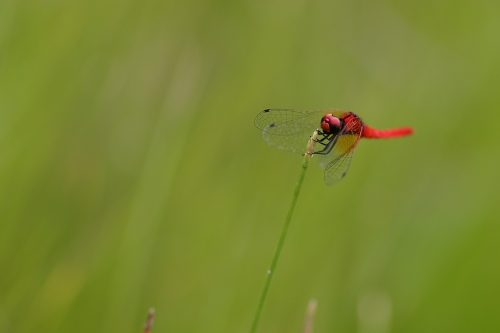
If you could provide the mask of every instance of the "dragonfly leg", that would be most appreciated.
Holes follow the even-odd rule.
[[[324,155],[329,154],[332,150],[337,140],[337,137],[330,136],[329,138],[325,136],[322,140],[318,141],[320,143],[324,145],[325,147],[324,149],[319,151],[316,151],[312,154]],[[328,138],[330,140],[325,144],[320,141],[323,141]]]
[[[318,131],[318,135],[322,135],[323,137],[320,139],[313,140],[316,141],[314,142],[321,143],[324,145],[326,145],[322,143],[324,142],[322,141],[329,140],[331,138],[331,134],[326,134],[322,132]]]

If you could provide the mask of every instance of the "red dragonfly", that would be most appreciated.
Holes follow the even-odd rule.
[[[326,184],[331,185],[342,179],[346,174],[350,165],[355,148],[360,138],[389,138],[410,135],[414,130],[410,127],[402,127],[391,129],[379,130],[364,124],[360,117],[351,112],[338,109],[299,110],[287,109],[266,109],[258,114],[255,120],[255,126],[263,131],[263,139],[270,145],[296,153],[304,154],[307,143],[316,128],[318,132],[315,147],[320,149],[314,151],[311,155],[318,155],[320,159],[319,163],[321,167],[325,167],[324,178]]]

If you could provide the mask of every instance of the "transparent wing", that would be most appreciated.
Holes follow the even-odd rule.
[[[324,180],[327,185],[332,185],[336,183],[342,179],[346,175],[350,165],[354,151],[355,150],[351,150],[350,152],[342,156],[338,159],[327,166],[324,172]]]
[[[347,111],[336,109],[297,110],[289,109],[266,109],[257,115],[255,119],[255,126],[262,130],[263,139],[270,145],[278,147],[278,148],[296,153],[304,153],[308,140],[316,128],[320,128],[322,116],[328,113],[331,113],[338,117],[344,115]]]
[[[358,118],[349,122],[334,140],[331,144],[334,144],[332,151],[326,155],[320,155],[320,166],[326,166],[324,174],[324,180],[327,185],[331,185],[342,179],[347,173],[352,157],[354,150],[361,136],[363,125],[360,119]]]

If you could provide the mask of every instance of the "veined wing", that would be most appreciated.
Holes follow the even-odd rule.
[[[324,180],[326,185],[332,185],[336,183],[345,177],[349,168],[352,158],[354,151],[355,150],[351,150],[350,152],[342,156],[338,159],[327,166],[324,172]]]
[[[324,174],[324,180],[327,185],[331,185],[339,181],[346,175],[351,162],[354,150],[361,136],[363,125],[360,119],[358,118],[352,120],[344,126],[343,130],[338,135],[335,139],[334,145],[332,151],[326,155],[320,155],[320,166],[326,166]]]
[[[255,126],[262,130],[263,139],[270,145],[275,146],[281,149],[291,151],[295,153],[304,153],[308,141],[315,129],[320,128],[320,121],[322,116],[330,112],[339,118],[347,112],[342,110],[336,109],[297,110],[291,109],[266,109],[257,115],[255,119]]]

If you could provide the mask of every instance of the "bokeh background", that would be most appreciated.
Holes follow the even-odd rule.
[[[318,302],[314,332],[500,332],[500,276],[499,173],[500,1],[329,1],[321,0],[193,1],[115,0],[63,1],[53,0],[0,2],[0,332],[141,332],[149,307],[156,307],[155,332],[248,332],[301,166],[301,157],[266,145],[252,120],[264,108],[340,108],[354,111],[373,127],[413,126],[417,131],[412,137],[390,140],[365,140],[359,144],[347,178],[330,188],[323,184],[322,169],[311,163],[259,327],[259,332],[301,332],[306,305],[314,297]]]

